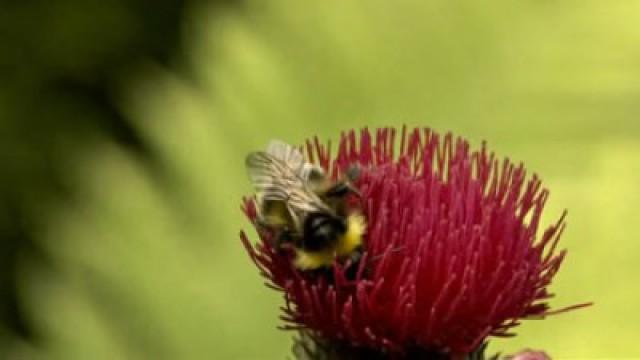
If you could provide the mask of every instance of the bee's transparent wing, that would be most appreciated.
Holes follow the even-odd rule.
[[[246,165],[249,176],[257,192],[259,201],[284,201],[293,213],[299,216],[303,216],[311,212],[324,211],[330,211],[318,196],[309,189],[303,180],[288,164],[281,160],[266,152],[255,152],[249,154],[246,159]]]
[[[296,148],[282,141],[278,140],[271,140],[267,146],[266,153],[270,155],[274,158],[280,160],[286,164],[294,173],[300,174],[300,172],[303,168],[305,164],[305,160],[303,154]]]
[[[320,167],[305,161],[303,154],[296,148],[280,140],[271,140],[267,147],[266,153],[283,162],[288,165],[291,170],[301,178],[304,182],[324,180],[324,171]]]

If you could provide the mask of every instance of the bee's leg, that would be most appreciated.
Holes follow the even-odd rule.
[[[331,187],[326,191],[325,196],[330,197],[339,197],[337,198],[343,197],[350,193],[355,194],[358,198],[362,198],[362,195],[357,188],[350,183],[342,181],[337,183]]]
[[[360,175],[360,166],[356,164],[351,164],[353,165],[350,165],[345,174],[346,178],[353,182],[353,181],[357,180]]]
[[[291,232],[286,228],[275,228],[266,226],[261,230],[266,231],[269,237],[269,241],[268,241],[272,248],[279,252],[293,246],[293,238]]]
[[[348,265],[345,271],[345,275],[348,280],[356,280],[359,270],[360,270],[363,253],[361,247],[352,252],[348,259]],[[364,277],[366,275],[363,273]]]
[[[344,271],[344,276],[347,280],[352,281],[356,280],[360,266],[360,262],[362,258],[362,252],[359,250],[353,252],[347,259],[347,261],[342,263],[346,266],[341,269]],[[327,267],[322,267],[309,271],[316,276],[321,277],[327,280],[331,284],[335,284],[335,275],[334,273],[336,270],[334,266],[325,266]]]
[[[331,267],[321,267],[310,271],[317,276],[326,279],[328,283],[333,284],[335,281],[334,274],[334,270],[333,266],[329,266]]]
[[[294,235],[292,233],[288,228],[284,228],[279,231],[278,236],[278,248],[279,250],[290,249],[294,247],[295,239]]]

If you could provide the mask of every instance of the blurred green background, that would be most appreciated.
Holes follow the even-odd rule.
[[[634,285],[640,248],[637,209],[640,192],[640,2],[587,0],[483,1],[464,0],[299,2],[291,0],[256,1],[65,1],[5,1],[0,6],[0,302],[0,359],[283,359],[289,354],[291,334],[275,330],[281,296],[265,288],[238,241],[239,229],[249,227],[239,210],[241,196],[251,191],[242,163],[246,152],[263,147],[271,137],[297,143],[312,135],[336,139],[343,129],[389,125],[428,126],[467,137],[476,147],[484,138],[497,153],[525,163],[530,171],[540,174],[552,192],[545,223],[553,222],[565,207],[569,209],[569,227],[562,242],[570,253],[552,288],[556,307],[595,300],[595,307],[539,321],[525,321],[515,339],[492,341],[491,350],[512,351],[525,347],[544,348],[556,358],[639,358],[640,293]]]

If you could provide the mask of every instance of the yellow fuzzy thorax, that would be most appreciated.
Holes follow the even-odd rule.
[[[347,230],[336,242],[334,246],[322,251],[310,252],[299,249],[296,250],[295,266],[302,270],[311,270],[323,267],[328,267],[332,265],[335,258],[342,258],[347,257],[353,253],[362,243],[363,236],[366,230],[366,220],[361,214],[353,214],[348,216],[347,221]]]

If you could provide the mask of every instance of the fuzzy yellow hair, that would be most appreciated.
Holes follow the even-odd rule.
[[[331,266],[336,258],[344,258],[350,255],[362,244],[363,236],[366,230],[366,220],[361,214],[353,214],[348,216],[347,221],[347,231],[336,241],[335,246],[319,251],[311,252],[297,249],[294,265],[301,270],[313,270],[318,268]]]

